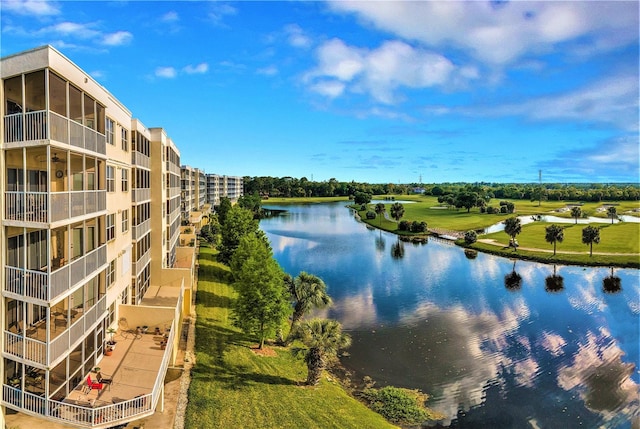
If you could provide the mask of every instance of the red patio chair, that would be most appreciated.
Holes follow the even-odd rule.
[[[97,390],[101,390],[104,388],[104,384],[99,382],[95,382],[91,380],[90,376],[87,376],[87,384],[90,390],[96,389]]]

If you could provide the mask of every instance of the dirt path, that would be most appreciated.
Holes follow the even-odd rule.
[[[499,242],[494,239],[478,239],[478,241],[483,243],[493,245],[497,247],[508,248],[508,246],[503,243]],[[594,251],[592,255],[602,255],[625,256],[640,256],[640,254],[636,253],[616,253],[598,252]],[[538,252],[549,253],[553,254],[553,250],[549,249],[531,248],[521,246],[517,249]],[[572,251],[562,251],[558,250],[555,254],[589,254],[589,251],[582,252]]]

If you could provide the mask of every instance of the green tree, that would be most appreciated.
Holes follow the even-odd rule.
[[[576,206],[573,206],[571,210],[571,215],[575,220],[575,224],[577,224],[577,222],[578,218],[582,216],[582,210],[580,207]]]
[[[359,191],[354,193],[354,200],[355,204],[362,205],[368,204],[371,200],[372,196],[368,193]]]
[[[218,216],[218,221],[222,226],[225,223],[228,212],[231,210],[232,206],[230,199],[227,197],[223,197],[220,199],[220,203],[216,209],[216,212]]]
[[[251,234],[255,235],[258,230],[258,222],[253,217],[253,213],[236,205],[231,208],[228,212],[225,221],[222,225],[220,230],[221,234],[221,243],[219,247],[220,252],[218,258],[222,263],[229,264],[233,255],[239,244],[241,238],[246,235]]]
[[[380,227],[381,225],[382,219],[386,210],[385,204],[381,203],[377,203],[375,207],[375,212],[380,218]]]
[[[233,305],[233,323],[246,333],[256,336],[259,342],[259,348],[262,349],[266,338],[273,335],[290,313],[290,308],[288,292],[282,280],[284,275],[283,271],[272,255],[271,249],[266,246],[263,240],[252,234],[241,237],[238,249],[232,260],[231,265],[234,269],[233,274],[235,280],[233,285],[237,293],[237,297]]]
[[[319,319],[315,319],[310,321],[299,324],[294,335],[294,339],[299,339],[305,347],[303,348],[296,348],[293,350],[295,354],[304,358],[308,371],[306,385],[317,385],[320,380],[322,372],[326,367],[330,360],[336,358],[339,350],[347,348],[351,345],[351,340],[350,336],[342,332],[342,328],[340,323],[334,320]]]
[[[255,218],[260,218],[262,213],[261,204],[261,199],[260,195],[255,191],[253,194],[241,196],[238,200],[238,204],[239,206],[248,210],[252,212]]]
[[[553,224],[546,227],[545,230],[545,240],[549,243],[553,244],[554,256],[556,255],[556,243],[563,241],[564,237],[564,229],[557,225]]]
[[[515,217],[512,217],[505,220],[504,223],[505,227],[504,230],[511,238],[510,244],[513,244],[514,251],[517,251],[517,247],[515,237],[521,232],[522,228],[521,223],[519,218]]]
[[[294,310],[291,323],[291,332],[294,332],[294,325],[298,323],[303,317],[307,313],[314,308],[325,308],[331,305],[332,301],[326,290],[326,285],[322,279],[315,275],[307,273],[303,271],[295,278],[291,282],[286,282],[288,287],[291,299],[294,305]]]
[[[390,208],[390,213],[393,218],[397,221],[398,221],[403,217],[405,210],[402,204],[397,202],[393,204],[392,204]]]
[[[613,225],[614,221],[614,220],[617,216],[617,211],[616,207],[612,206],[609,206],[607,209],[607,215],[611,218],[611,222]]]
[[[594,243],[598,244],[600,241],[600,229],[596,227],[592,226],[586,226],[582,231],[582,243],[590,246],[590,256],[592,256],[593,245]]]
[[[477,233],[473,230],[468,230],[470,231],[466,231],[464,235],[464,239],[465,243],[469,245],[475,243],[477,240]]]
[[[471,208],[475,206],[480,196],[475,192],[463,191],[455,195],[455,206],[458,208],[462,207],[466,208],[469,214]]]

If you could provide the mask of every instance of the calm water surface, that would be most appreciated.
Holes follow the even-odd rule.
[[[458,428],[628,428],[640,424],[639,397],[640,276],[638,270],[615,269],[623,288],[617,293],[604,293],[602,280],[611,275],[611,269],[552,266],[480,254],[470,260],[458,246],[431,240],[426,244],[399,243],[394,235],[370,229],[357,221],[343,203],[299,206],[268,206],[288,210],[277,217],[261,220],[261,227],[270,238],[276,259],[287,272],[295,276],[303,270],[320,276],[327,284],[335,306],[319,315],[339,319],[354,341],[343,364],[355,372],[354,380],[369,375],[380,384],[416,388],[432,395],[429,406],[448,416],[441,423]],[[520,286],[504,281],[514,270],[521,278]],[[561,276],[562,288],[553,287]]]

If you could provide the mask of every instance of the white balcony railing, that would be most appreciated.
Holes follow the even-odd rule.
[[[77,405],[73,403],[44,398],[36,394],[30,393],[6,384],[2,384],[2,404],[10,408],[43,418],[47,420],[78,427],[95,428],[108,428],[135,420],[153,413],[163,393],[163,385],[172,353],[172,347],[166,347],[151,393],[138,396],[134,398],[113,404],[95,407]],[[167,344],[174,344],[177,328],[176,321],[172,321]]]
[[[49,223],[74,217],[96,213],[106,209],[106,190],[85,190],[83,191],[49,193],[45,192],[33,192],[11,191],[5,192],[5,220],[11,220],[29,222],[38,222]]]
[[[49,111],[38,111],[34,112],[12,114],[4,116],[4,141],[8,144],[50,139],[62,143],[81,148],[104,155],[106,155],[106,139],[105,135],[56,113]]]
[[[151,251],[150,249],[138,259],[139,260],[133,262],[133,272],[136,277],[140,275],[141,271],[149,264],[151,257]]]
[[[147,219],[147,220],[138,225],[133,226],[132,231],[132,239],[137,240],[141,238],[149,232],[150,232],[151,228],[151,223],[150,219]]]
[[[140,167],[150,169],[150,157],[141,153],[137,151],[132,151],[132,164],[136,166],[136,167]]]
[[[69,352],[73,345],[86,335],[87,332],[94,330],[98,322],[106,316],[106,296],[103,296],[96,304],[86,311],[67,329],[50,342],[48,343],[26,336],[22,333],[17,334],[8,331],[4,331],[4,347],[3,352],[27,361],[47,366],[50,365],[59,358]]]
[[[137,188],[132,190],[132,202],[137,203],[143,202],[144,201],[150,201],[151,199],[151,192],[150,188]]]
[[[49,302],[54,301],[65,292],[74,288],[80,282],[92,276],[107,263],[106,254],[106,244],[78,258],[71,263],[49,273],[46,266],[44,271],[33,270],[17,267],[5,266],[6,281],[3,286],[3,291],[21,297],[27,297]]]

